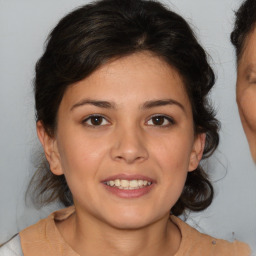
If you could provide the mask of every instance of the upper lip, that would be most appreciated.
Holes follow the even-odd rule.
[[[119,179],[120,180],[130,180],[128,181],[135,180],[145,180],[149,182],[154,183],[155,181],[155,180],[147,176],[142,175],[138,174],[127,174],[121,173],[123,174],[118,174],[111,176],[108,177],[101,181],[103,182],[107,182],[107,181]]]

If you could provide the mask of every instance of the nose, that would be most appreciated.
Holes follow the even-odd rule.
[[[116,161],[125,162],[128,164],[136,163],[145,161],[148,157],[148,151],[146,145],[146,139],[142,132],[138,127],[137,129],[133,127],[133,128],[129,127],[131,128],[127,128],[119,129],[119,130],[115,132],[114,138],[113,145],[111,149],[111,158]]]

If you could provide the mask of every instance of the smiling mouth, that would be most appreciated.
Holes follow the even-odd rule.
[[[117,179],[113,180],[110,180],[103,183],[108,186],[117,188],[123,190],[134,190],[144,188],[151,185],[152,183],[152,182],[145,180],[134,180]]]

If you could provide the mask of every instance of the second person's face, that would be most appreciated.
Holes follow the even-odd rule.
[[[241,121],[248,140],[252,156],[256,163],[256,46],[256,29],[254,29],[247,39],[244,46],[244,50],[240,59],[238,63],[237,86],[237,100]]]

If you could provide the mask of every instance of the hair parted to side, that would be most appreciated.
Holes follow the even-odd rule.
[[[235,13],[235,23],[233,31],[231,34],[230,38],[232,43],[235,47],[236,51],[237,61],[239,61],[244,49],[245,42],[248,36],[256,26],[256,1],[254,0],[245,0],[240,7]]]
[[[53,30],[48,38],[45,52],[36,65],[36,73],[34,85],[36,110],[36,120],[42,122],[48,134],[53,137],[57,126],[56,119],[59,106],[66,89],[72,84],[85,78],[100,67],[109,61],[143,51],[147,51],[157,56],[176,69],[184,79],[185,86],[192,106],[195,134],[206,133],[206,143],[203,158],[209,157],[216,148],[219,141],[218,131],[219,124],[215,117],[215,113],[208,100],[208,95],[215,82],[215,76],[207,61],[207,55],[196,39],[191,29],[185,20],[156,1],[136,0],[101,0],[81,7],[64,17]],[[186,209],[197,211],[203,210],[211,204],[213,197],[213,188],[203,169],[200,165],[196,170],[188,173],[185,186],[181,196],[171,211],[175,215],[179,215]],[[64,176],[54,176],[48,168],[39,169],[32,179],[31,184],[36,184],[37,193],[33,195],[44,205],[55,200],[59,200],[66,206],[73,204],[72,196]]]

